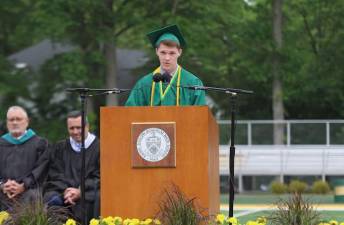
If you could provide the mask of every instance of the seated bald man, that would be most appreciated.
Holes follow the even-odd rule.
[[[29,123],[29,119],[26,110],[19,106],[13,106],[8,109],[7,116],[7,125],[8,133],[4,134],[0,139],[0,210],[9,210],[16,201],[21,201],[28,202],[39,195],[39,187],[41,187],[46,176],[47,167],[49,158],[49,146],[47,140],[37,135],[32,129],[28,129]]]

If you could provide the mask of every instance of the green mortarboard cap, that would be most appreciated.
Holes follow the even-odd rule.
[[[166,40],[172,41],[175,42],[181,46],[181,48],[185,48],[186,47],[186,43],[177,25],[169,25],[171,26],[164,27],[157,30],[155,30],[147,34],[148,37],[153,47],[156,48],[161,41]]]

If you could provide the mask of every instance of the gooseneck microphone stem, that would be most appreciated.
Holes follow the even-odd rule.
[[[223,92],[227,94],[234,94],[232,93],[239,94],[253,94],[254,92],[250,90],[239,89],[231,88],[222,88],[218,87],[202,86],[197,85],[189,86],[182,86],[182,85],[178,87],[180,87],[195,90],[210,90],[214,91]]]
[[[130,91],[132,89],[122,89],[118,88],[106,89],[86,88],[67,88],[66,91],[69,92],[75,92],[81,94],[85,94],[85,96],[90,97],[100,95],[115,94],[119,94]]]
[[[233,217],[234,196],[235,193],[234,170],[235,148],[235,114],[236,108],[235,110],[236,104],[236,99],[237,95],[236,94],[232,94],[230,98],[231,114],[231,124],[230,131],[231,135],[230,140],[229,167],[230,174],[229,177],[229,217]]]
[[[87,223],[85,203],[85,163],[86,159],[85,144],[85,128],[86,122],[85,117],[86,119],[86,113],[85,111],[87,102],[87,98],[85,94],[86,93],[80,93],[81,107],[82,120],[81,121],[81,159],[82,157],[81,164],[81,169],[80,182],[81,200],[81,204],[82,214],[81,212],[82,217],[81,219],[82,225],[86,225]]]

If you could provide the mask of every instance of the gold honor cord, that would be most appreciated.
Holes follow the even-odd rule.
[[[179,89],[180,83],[181,72],[181,68],[182,67],[178,66],[177,70],[173,76],[173,77],[167,88],[163,92],[162,85],[162,81],[160,81],[160,100],[162,101],[167,93],[170,89],[172,84],[176,78],[176,72],[177,74],[177,90],[176,105],[179,106],[180,92],[180,87]],[[152,81],[152,86],[150,102],[150,106],[153,106],[154,104],[155,87],[155,83],[156,82]],[[157,74],[155,73],[160,73],[160,67],[158,67],[158,68],[154,70],[153,75]]]
[[[150,106],[153,106],[154,104],[155,87],[155,84],[154,80],[152,80],[151,95],[150,102]],[[156,73],[160,73],[160,67],[159,67],[155,69],[153,73],[153,77]]]
[[[166,94],[169,90],[171,86],[171,85],[174,81],[177,73],[179,73],[179,66],[176,71],[172,77],[172,79],[165,90],[166,91],[163,91],[162,84],[162,82],[160,82],[160,93],[162,97],[161,99],[163,100]]]

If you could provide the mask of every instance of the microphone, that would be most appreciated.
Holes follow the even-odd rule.
[[[162,73],[157,73],[153,75],[153,81],[157,83],[158,82],[162,81],[164,83],[169,83],[171,79],[171,77],[168,73],[160,74]]]
[[[169,83],[171,79],[171,77],[168,73],[164,73],[162,76],[162,82],[165,83]]]
[[[153,75],[153,81],[157,83],[158,82],[162,81],[163,77],[164,76],[160,73],[157,73]]]

